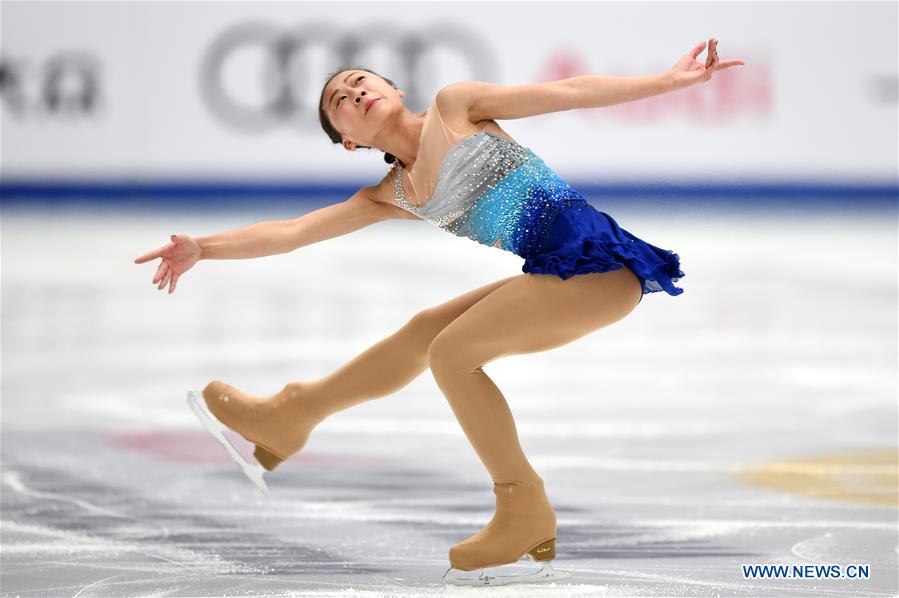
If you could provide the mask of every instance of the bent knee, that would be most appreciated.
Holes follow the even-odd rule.
[[[432,372],[436,373],[446,371],[457,371],[471,369],[475,369],[469,365],[470,360],[466,359],[466,353],[463,346],[447,334],[438,334],[428,347],[428,363]]]
[[[429,366],[433,374],[451,373],[455,374],[475,371],[483,365],[483,361],[477,356],[470,345],[448,334],[438,334],[429,345],[427,355]]]
[[[445,337],[438,334],[429,344],[427,351],[427,355],[429,364],[440,364],[446,362],[453,354],[453,349],[450,343],[445,340]]]

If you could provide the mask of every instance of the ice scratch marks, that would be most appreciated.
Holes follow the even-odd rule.
[[[831,531],[821,535],[809,538],[796,543],[791,548],[791,553],[797,557],[812,562],[822,562],[827,559],[827,555],[831,553],[834,547],[835,539]]]
[[[127,518],[126,514],[92,504],[86,501],[60,493],[40,491],[28,488],[22,480],[21,474],[14,470],[3,472],[2,479],[2,484],[8,487],[14,491],[35,498],[41,498],[58,501],[68,502],[80,507],[90,513],[110,517]]]
[[[124,574],[119,574],[108,577],[94,582],[85,586],[75,594],[74,593],[73,598],[76,598],[82,594],[86,590],[95,586],[101,585],[108,580],[120,577],[126,574],[122,573]]]

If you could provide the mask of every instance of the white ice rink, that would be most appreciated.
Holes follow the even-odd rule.
[[[428,370],[400,392],[335,414],[316,429],[302,452],[267,476],[272,494],[265,496],[249,483],[186,407],[185,393],[218,378],[256,395],[276,393],[287,381],[320,378],[403,325],[415,312],[520,270],[521,258],[450,235],[423,222],[391,221],[284,255],[245,261],[202,261],[182,278],[172,296],[150,284],[158,263],[134,265],[134,257],[166,243],[173,232],[201,236],[265,220],[298,216],[286,209],[216,215],[181,212],[120,212],[65,208],[28,212],[4,208],[2,215],[2,588],[2,596],[580,596],[722,596],[897,597],[897,224],[895,210],[761,211],[683,210],[674,199],[667,208],[607,210],[624,229],[681,257],[683,295],[653,293],[626,319],[553,351],[503,358],[484,367],[505,395],[516,417],[523,446],[545,483],[558,515],[557,566],[573,576],[556,584],[473,589],[442,586],[449,547],[478,531],[494,514],[492,483]],[[743,564],[869,565],[869,579],[746,579]]]

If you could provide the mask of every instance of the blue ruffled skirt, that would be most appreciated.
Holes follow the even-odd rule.
[[[643,287],[643,294],[664,291],[673,296],[683,293],[684,289],[675,287],[673,283],[684,277],[677,254],[650,244],[638,238],[619,226],[612,217],[587,203],[561,209],[548,238],[539,252],[525,257],[521,272],[539,274],[554,274],[564,280],[578,274],[613,271],[626,266],[640,279]]]

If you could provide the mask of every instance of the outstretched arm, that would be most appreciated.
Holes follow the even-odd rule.
[[[240,229],[220,233],[195,239],[202,250],[200,259],[247,259],[286,253],[305,246],[350,233],[391,217],[389,210],[371,198],[372,187],[364,187],[346,200],[309,212],[295,219],[260,222]]]
[[[168,284],[170,293],[174,292],[178,278],[201,259],[248,259],[289,252],[308,245],[355,231],[380,221],[398,217],[397,212],[402,210],[398,207],[394,208],[375,201],[374,194],[378,188],[373,186],[361,189],[347,200],[315,210],[295,219],[259,222],[242,228],[203,237],[193,238],[183,234],[172,235],[170,243],[135,259],[133,263],[140,264],[159,258],[163,258],[152,281],[161,290]]]
[[[581,108],[597,108],[640,99],[683,88],[698,82],[709,80],[714,71],[745,63],[741,60],[718,61],[717,42],[714,38],[710,40],[708,56],[705,65],[695,60],[705,47],[705,42],[701,42],[679,60],[670,70],[658,75],[635,77],[620,77],[585,75],[545,83],[505,86],[475,81],[465,81],[451,84],[441,89],[436,96],[442,105],[467,110],[471,122],[522,118],[548,113]]]

